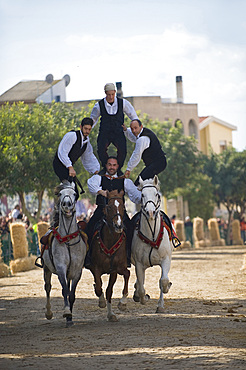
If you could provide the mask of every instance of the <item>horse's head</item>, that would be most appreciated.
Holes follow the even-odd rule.
[[[61,211],[65,217],[69,217],[73,216],[74,212],[76,211],[75,207],[76,205],[77,195],[74,184],[69,182],[64,181],[60,186],[58,190],[57,194],[60,200],[60,207]]]
[[[124,203],[123,198],[124,192],[122,189],[119,193],[118,190],[114,190],[110,192],[108,192],[108,203],[105,208],[104,210],[106,221],[109,226],[109,227],[113,227],[115,232],[120,233],[124,232],[123,231],[123,225],[124,207]]]
[[[142,192],[141,201],[142,211],[148,219],[154,219],[158,213],[160,208],[160,199],[161,201],[159,190],[160,190],[158,177],[156,176],[152,179],[142,180],[140,176],[139,181],[139,188]]]

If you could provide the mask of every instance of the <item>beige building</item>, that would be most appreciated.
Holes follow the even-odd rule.
[[[209,155],[210,149],[211,149],[217,154],[221,153],[225,149],[229,146],[232,146],[232,131],[237,130],[237,127],[224,121],[212,116],[206,117],[200,117],[200,149],[204,154]]]
[[[194,135],[198,142],[198,148],[200,148],[199,120],[198,113],[198,108],[197,104],[187,104],[183,103],[183,89],[182,76],[176,76],[176,98],[170,99],[165,99],[160,96],[139,96],[123,97],[126,99],[133,105],[136,111],[140,111],[141,115],[145,113],[152,119],[157,119],[160,121],[166,121],[170,120],[174,126],[178,120],[182,122],[184,134],[188,136],[190,135]],[[85,101],[79,101],[73,102],[74,106],[79,109],[82,107],[87,107],[91,100],[87,100]],[[122,97],[123,95],[122,88],[122,84],[119,82],[116,83],[117,92],[117,96]]]

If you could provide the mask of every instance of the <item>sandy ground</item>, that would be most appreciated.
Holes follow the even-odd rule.
[[[144,306],[132,300],[135,278],[134,265],[131,269],[127,312],[120,312],[117,307],[123,285],[123,278],[119,276],[114,288],[113,310],[117,314],[119,321],[115,323],[108,322],[106,309],[100,309],[93,288],[93,279],[89,270],[84,270],[77,291],[77,299],[74,306],[74,326],[66,329],[65,321],[62,317],[63,305],[60,286],[56,276],[53,276],[52,303],[54,318],[50,321],[46,320],[44,315],[45,295],[43,284],[42,270],[38,269],[23,273],[19,273],[12,277],[0,279],[0,322],[1,326],[0,337],[0,369],[7,369],[102,369],[221,369],[246,369],[246,270],[241,269],[246,248],[242,246],[218,247],[202,249],[174,250],[171,270],[169,276],[173,284],[165,299],[166,309],[164,314],[155,314],[159,294],[158,283],[161,269],[157,266],[147,270],[145,287],[152,299]],[[109,277],[104,276],[104,288]]]

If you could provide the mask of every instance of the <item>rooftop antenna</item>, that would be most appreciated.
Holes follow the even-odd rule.
[[[67,74],[63,76],[63,78],[65,81],[65,87],[67,87],[69,85],[70,81],[70,76]]]
[[[46,79],[45,79],[47,83],[52,84],[53,80],[53,75],[52,74],[48,74],[46,77]]]
[[[49,83],[51,86],[51,103],[53,99],[53,97],[52,85],[53,79],[54,79],[52,74],[48,74],[46,77],[46,79],[45,79],[47,83]]]

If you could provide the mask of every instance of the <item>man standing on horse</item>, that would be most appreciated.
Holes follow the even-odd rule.
[[[93,124],[93,119],[87,117],[82,120],[80,127],[80,130],[73,130],[65,134],[59,145],[58,149],[55,155],[53,162],[53,167],[56,174],[59,178],[61,182],[64,180],[68,180],[75,183],[75,188],[78,198],[79,194],[76,184],[74,180],[76,176],[76,172],[73,166],[76,161],[80,158],[85,169],[91,174],[96,173],[100,170],[100,165],[95,155],[94,155],[92,146],[89,140],[89,135],[91,131]],[[53,215],[57,218],[58,215]],[[55,213],[57,214],[57,210]]]
[[[127,169],[125,172],[125,176],[127,179],[130,175],[130,172],[137,166],[142,158],[146,167],[142,170],[140,174],[135,182],[135,186],[139,184],[139,176],[144,180],[151,178],[154,178],[154,176],[165,170],[167,163],[165,154],[162,149],[161,145],[157,137],[154,132],[147,128],[144,128],[140,120],[136,119],[132,120],[129,128],[123,125],[123,129],[126,137],[131,141],[136,143],[135,148],[129,160],[127,165]]]
[[[122,126],[124,123],[124,113],[132,120],[139,119],[132,105],[127,100],[115,96],[116,92],[115,85],[112,83],[107,83],[104,87],[106,97],[95,104],[92,110],[91,115],[95,126],[100,116],[101,116],[100,123],[99,134],[97,140],[97,148],[98,156],[104,168],[101,174],[105,173],[105,167],[108,157],[107,150],[111,142],[117,149],[117,158],[119,167],[119,171],[122,167],[126,157],[126,140]]]
[[[141,203],[141,193],[133,183],[131,179],[127,179],[123,176],[118,176],[117,172],[119,167],[118,161],[116,157],[110,156],[106,163],[106,171],[105,175],[96,174],[90,178],[87,182],[90,193],[97,196],[96,201],[97,207],[87,226],[87,231],[89,246],[92,239],[94,228],[97,222],[103,219],[103,210],[106,204],[107,200],[107,192],[113,190],[118,190],[119,193],[123,189],[127,194],[132,202],[139,204]],[[131,249],[131,241],[128,236],[131,235],[128,231],[131,226],[129,217],[125,210],[124,219],[124,223],[126,227],[127,241],[126,239],[127,249],[127,261],[128,267],[130,267]],[[88,268],[90,264],[90,250],[87,255],[86,260],[85,267]]]

